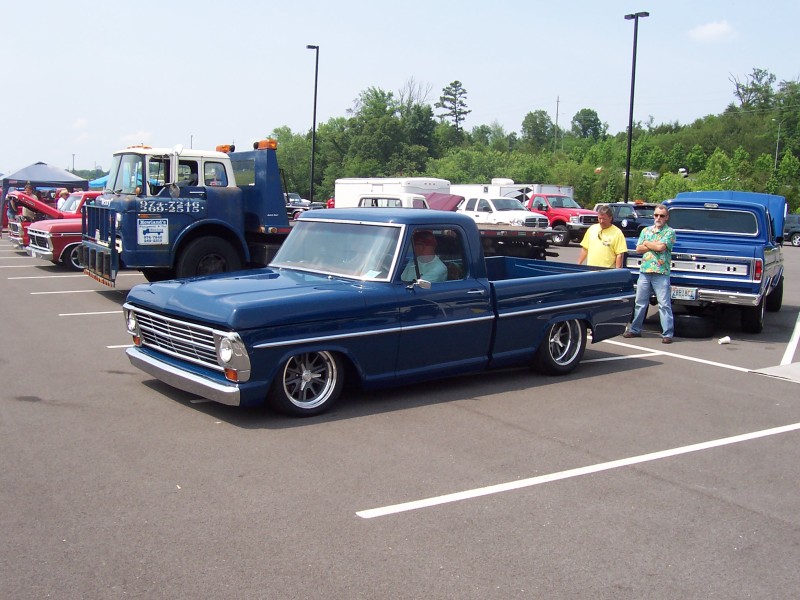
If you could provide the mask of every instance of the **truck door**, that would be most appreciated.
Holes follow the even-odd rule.
[[[405,258],[396,277],[401,328],[397,370],[397,379],[423,377],[426,371],[441,372],[443,367],[455,374],[484,367],[488,359],[493,321],[493,315],[488,280],[477,280],[466,257],[472,256],[465,251],[464,236],[461,230],[453,228],[438,228],[427,226],[423,229],[431,232],[436,240],[435,255],[445,266],[447,271],[445,279],[430,282],[429,290],[409,280],[416,279],[415,260],[421,260],[410,243],[405,250]]]

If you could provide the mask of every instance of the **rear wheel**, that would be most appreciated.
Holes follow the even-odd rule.
[[[242,262],[237,252],[229,243],[222,239],[214,237],[201,237],[191,242],[181,254],[176,264],[176,275],[179,279],[196,276],[235,271],[242,269]]]
[[[758,305],[754,307],[747,307],[742,309],[741,314],[741,328],[744,332],[751,333],[759,333],[763,330],[766,299],[762,297]]]
[[[67,268],[74,271],[83,271],[84,268],[83,263],[80,258],[81,248],[81,244],[74,244],[74,245],[67,247],[62,254],[62,264]]]
[[[794,232],[790,237],[791,244],[796,247],[800,247],[800,232]]]
[[[269,402],[274,409],[292,416],[313,416],[326,410],[339,398],[344,382],[344,374],[340,360],[336,354],[325,351],[294,355],[284,362],[277,374],[268,395]]]
[[[534,369],[543,373],[557,375],[567,374],[577,366],[583,356],[586,344],[586,325],[580,320],[569,320],[552,324],[548,328],[546,334],[537,351],[533,363]]]
[[[783,288],[783,277],[781,277],[779,282],[770,294],[766,297],[766,310],[770,312],[777,312],[782,308]]]
[[[552,239],[552,244],[559,246],[567,246],[570,241],[570,233],[568,229],[565,225],[557,225],[553,228]]]

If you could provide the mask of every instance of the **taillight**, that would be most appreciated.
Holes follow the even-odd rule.
[[[762,279],[763,273],[763,261],[760,259],[756,259],[755,264],[754,275],[753,280],[759,283]]]

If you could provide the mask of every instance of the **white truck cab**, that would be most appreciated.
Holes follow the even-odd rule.
[[[530,223],[536,223],[538,216],[525,209],[522,203],[515,198],[503,197],[467,197],[458,205],[457,212],[469,215],[478,223],[497,224],[507,224],[517,226],[536,226]]]

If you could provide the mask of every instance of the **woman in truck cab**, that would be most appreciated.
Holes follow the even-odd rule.
[[[416,230],[413,237],[414,256],[410,259],[401,276],[401,280],[410,282],[419,279],[423,279],[433,283],[445,281],[448,275],[447,267],[436,254],[436,238],[430,230]]]

